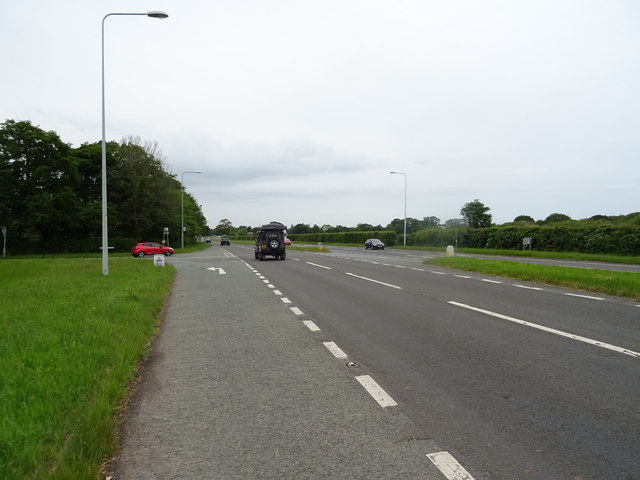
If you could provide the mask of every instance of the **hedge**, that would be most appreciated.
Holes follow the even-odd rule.
[[[362,244],[368,239],[373,238],[378,238],[387,246],[395,246],[397,243],[398,235],[393,231],[367,231],[363,232],[316,233],[304,234],[289,234],[289,238],[294,242],[307,243],[325,243],[329,244],[333,243]]]
[[[456,230],[452,228],[432,228],[419,231],[409,236],[408,241],[409,245],[440,246],[454,245],[457,232],[458,247],[504,249],[523,249],[523,238],[531,238],[531,249],[543,251],[566,251],[586,253],[616,254],[634,256],[640,255],[640,227],[631,224],[617,225],[606,222],[595,221],[587,223],[562,222],[543,225],[525,225],[521,226],[507,225],[476,229]]]

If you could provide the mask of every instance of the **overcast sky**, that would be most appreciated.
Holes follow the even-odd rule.
[[[580,220],[597,214],[618,215],[640,211],[640,3],[636,0],[455,0],[126,0],[0,0],[0,119],[28,120],[74,146],[101,140],[101,21],[106,13],[162,10],[170,15],[165,21],[141,16],[111,16],[105,21],[106,140],[138,136],[145,142],[158,142],[168,170],[180,179],[185,171],[203,171],[184,175],[185,188],[198,200],[211,227],[225,217],[235,225],[258,225],[275,219],[289,225],[300,223],[354,226],[358,223],[383,224],[404,216],[404,178],[389,171],[406,172],[408,217],[459,218],[462,205],[477,198],[489,207],[495,223],[506,223],[523,214],[542,220],[552,213],[563,213]]]

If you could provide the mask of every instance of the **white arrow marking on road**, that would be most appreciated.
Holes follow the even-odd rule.
[[[216,271],[217,271],[222,275],[226,274],[226,273],[222,268],[216,267],[208,267],[207,270]]]

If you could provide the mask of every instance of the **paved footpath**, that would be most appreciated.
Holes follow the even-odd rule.
[[[107,469],[113,480],[174,479],[419,479],[442,480],[446,478],[426,456],[439,450],[433,441],[421,437],[410,420],[395,406],[382,407],[355,378],[366,372],[352,370],[328,350],[321,330],[313,332],[302,321],[313,319],[295,314],[274,291],[278,288],[259,276],[260,263],[249,257],[238,258],[216,245],[203,252],[173,257],[167,260],[177,268],[177,275],[160,329],[128,409],[122,430],[120,455]]]

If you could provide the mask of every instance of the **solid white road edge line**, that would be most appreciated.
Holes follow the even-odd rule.
[[[467,309],[513,322],[521,325],[526,326],[568,338],[586,343],[603,348],[635,357],[640,359],[640,352],[633,351],[625,348],[573,334],[568,333],[563,331],[547,327],[490,311],[453,301],[448,301],[447,303]]]
[[[346,276],[347,275],[361,279],[368,281],[386,286],[397,289],[402,289],[402,287],[386,283],[366,277],[361,276],[346,272]]]
[[[426,455],[436,467],[450,480],[475,480],[447,451],[428,454]]]
[[[320,331],[320,329],[313,321],[309,320],[306,320],[302,322],[310,331],[315,332]]]
[[[310,262],[304,262],[312,266],[314,266],[325,269],[331,270],[333,268],[326,266],[317,264]]]
[[[380,406],[384,408],[392,406],[396,406],[398,404],[368,375],[364,375],[360,376],[355,376],[356,379],[379,404]]]
[[[341,359],[347,359],[348,357],[345,352],[340,349],[335,342],[322,342],[325,346],[336,358]]]

